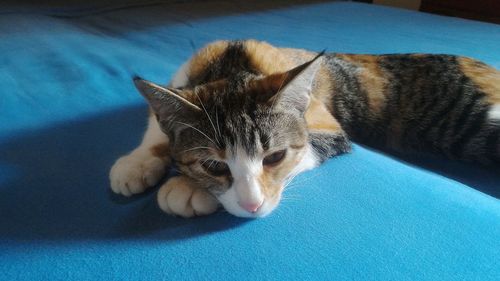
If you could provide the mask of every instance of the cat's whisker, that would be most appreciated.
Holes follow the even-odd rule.
[[[287,185],[284,191],[285,193],[285,191],[289,191],[300,187],[304,187],[304,185],[302,184],[291,184]]]
[[[290,182],[288,186],[298,186],[303,185],[303,184],[308,182],[314,178],[315,177],[310,177],[312,178],[305,179],[301,179],[295,180],[292,182]]]
[[[296,194],[287,194],[282,196],[282,200],[285,199],[301,199],[301,196],[300,196]]]
[[[292,208],[294,207],[289,204],[293,204],[293,202],[291,201],[284,201],[286,202],[281,201],[279,207],[274,210],[277,214],[284,214],[284,215],[288,214],[293,211]]]
[[[189,149],[187,149],[181,152],[182,153],[195,150],[200,149],[211,149],[211,147],[198,146],[200,147],[196,147]]]
[[[286,197],[290,196],[292,197],[296,196],[300,196],[301,195],[296,192],[292,191],[289,190],[291,189],[285,189],[284,191],[283,189],[282,196]]]
[[[191,128],[195,130],[204,136],[209,140],[215,145],[218,147],[217,143],[211,138],[204,133],[202,131],[195,127],[186,123],[178,121],[175,121],[175,122],[186,126]]]
[[[301,186],[302,184],[307,182],[314,178],[321,173],[317,172],[316,173],[312,173],[309,177],[305,178],[302,178],[297,181],[293,181],[298,174],[296,175],[295,175],[288,180],[287,180],[285,185],[285,189],[292,189],[296,187]]]
[[[215,108],[216,118],[217,130],[220,137],[222,138],[222,135],[220,130],[219,123],[218,110],[216,106]]]
[[[271,139],[269,136],[266,141],[265,140],[264,145],[268,145]],[[270,114],[268,117],[269,120],[270,116]],[[285,136],[288,134],[284,134]]]
[[[201,165],[203,165],[210,160],[212,160],[208,158],[206,159],[202,162],[201,161]]]
[[[282,201],[285,202],[299,202],[303,200],[300,198],[283,198]]]
[[[288,185],[292,182],[294,178],[300,174],[301,173],[297,173],[290,175],[288,179],[286,179],[284,185],[284,189],[286,189]]]
[[[289,191],[300,187],[304,187],[304,185],[288,185],[283,192],[289,192]]]
[[[284,186],[284,188],[283,192],[299,187],[300,187],[304,186],[302,184],[298,184],[289,182]]]
[[[303,181],[293,182],[292,182],[287,185],[286,184],[286,189],[291,190],[289,189],[293,189],[299,187],[303,187],[306,182],[307,184],[308,180],[301,180]]]
[[[219,147],[218,143],[220,143],[218,137],[217,132],[215,128],[215,126],[208,113],[204,105],[199,96],[196,92],[194,92],[204,111],[214,131],[214,135],[217,142],[217,147]]]
[[[210,169],[215,162],[216,161],[212,161],[209,165],[207,169]]]
[[[268,145],[271,139],[271,137],[268,137],[265,143],[265,145]]]

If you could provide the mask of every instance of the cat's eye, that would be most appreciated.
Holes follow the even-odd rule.
[[[276,152],[275,152],[267,156],[263,159],[263,165],[268,166],[274,166],[280,163],[284,158],[286,154],[286,150],[281,150]]]
[[[227,164],[223,162],[214,160],[207,160],[209,161],[205,161],[201,162],[201,164],[206,171],[210,174],[214,176],[221,176],[230,175],[230,170]]]

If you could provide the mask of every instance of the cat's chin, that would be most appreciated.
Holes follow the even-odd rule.
[[[235,216],[245,218],[262,218],[272,213],[272,212],[276,207],[277,206],[269,207],[266,206],[266,202],[264,202],[263,206],[261,206],[257,212],[249,212],[239,207],[235,208],[229,207],[228,209],[227,207],[223,205],[226,211]]]
[[[262,218],[268,215],[273,212],[273,211],[277,206],[279,202],[279,197],[278,200],[266,199],[256,212],[250,212],[244,209],[238,205],[237,201],[232,194],[231,190],[220,196],[217,196],[218,201],[219,201],[227,212],[233,215],[238,217],[249,218]]]

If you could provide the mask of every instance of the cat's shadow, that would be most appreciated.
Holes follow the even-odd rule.
[[[156,189],[152,189],[149,193],[137,197],[147,197],[148,199],[141,202],[138,206],[137,211],[131,212],[119,223],[114,225],[113,232],[108,234],[107,238],[145,239],[172,240],[190,239],[202,235],[207,235],[231,229],[239,226],[250,221],[249,219],[237,218],[221,210],[218,212],[209,216],[186,219],[170,216],[161,211],[153,198],[156,193]],[[122,204],[134,204],[134,202],[141,199],[136,197],[124,199],[120,196],[113,194],[109,191],[110,197],[115,198],[114,202],[118,201]]]
[[[466,163],[461,161],[449,160],[439,156],[425,153],[419,153],[405,154],[384,149],[379,149],[369,148],[365,146],[365,148],[381,153],[400,162],[403,164],[416,167],[427,170],[466,185],[491,196],[500,199],[500,166],[498,165],[487,166],[473,163]]]
[[[169,241],[188,239],[217,232],[230,231],[253,221],[234,217],[224,212],[220,212],[210,216],[186,220],[165,215],[157,206],[155,198],[156,189],[152,189],[144,194],[130,198],[113,195],[109,190],[108,172],[117,157],[134,148],[139,142],[146,124],[147,111],[145,105],[141,105],[103,114],[91,119],[68,123],[33,132],[27,132],[0,144],[0,241],[18,240],[22,241],[61,240],[151,239]],[[427,162],[428,167],[472,186],[495,197],[500,197],[497,184],[500,180],[499,173],[470,165],[439,161]]]
[[[250,219],[238,218],[231,215],[223,210],[219,210],[210,216],[198,217],[187,219],[166,215],[157,205],[155,200],[156,196],[157,188],[152,188],[143,194],[130,197],[126,197],[115,194],[108,188],[108,196],[110,201],[116,204],[123,205],[133,204],[137,201],[141,201],[138,205],[137,211],[129,213],[119,224],[115,224],[113,231],[109,236],[111,238],[118,238],[137,239],[152,238],[160,240],[176,240],[193,238],[202,235],[206,235],[234,228],[251,221]]]
[[[45,240],[118,239],[150,239],[171,240],[188,239],[234,228],[249,222],[222,212],[210,216],[193,219],[186,219],[167,216],[157,207],[155,187],[144,194],[128,198],[112,194],[109,188],[108,172],[117,157],[131,150],[139,142],[147,121],[147,107],[142,105],[104,114],[91,119],[68,123],[34,132],[28,132],[19,137],[0,144],[0,240],[6,241],[10,240],[33,241]]]

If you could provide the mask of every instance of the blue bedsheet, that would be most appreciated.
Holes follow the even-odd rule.
[[[500,69],[500,26],[364,4],[330,2],[299,5],[279,5],[257,1],[258,9],[242,1],[183,1],[162,5],[137,6],[126,9],[58,14],[52,17],[31,9],[26,13],[0,12],[0,280],[373,280],[500,280],[500,167],[484,168],[436,159],[396,158],[356,145],[353,153],[329,160],[319,168],[297,177],[278,210],[265,219],[245,220],[221,212],[209,217],[187,220],[169,217],[161,213],[155,202],[155,190],[128,200],[110,193],[107,172],[116,158],[130,150],[139,142],[146,123],[146,105],[134,89],[130,79],[134,73],[157,82],[167,82],[177,67],[198,48],[215,39],[257,38],[277,45],[335,52],[366,53],[422,52],[459,54],[475,57]]]

